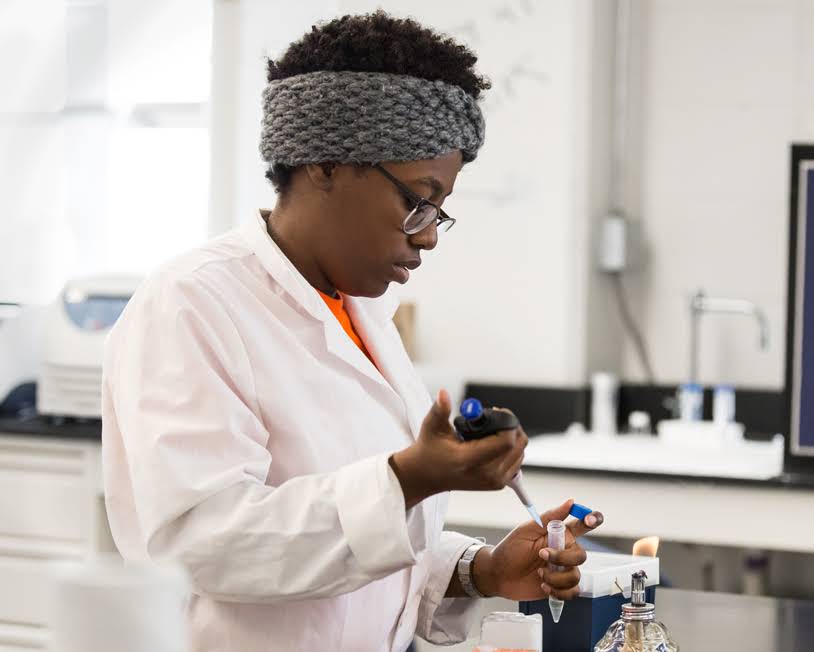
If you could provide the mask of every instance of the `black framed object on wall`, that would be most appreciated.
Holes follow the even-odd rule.
[[[790,180],[791,184],[788,270],[786,372],[786,391],[789,427],[786,448],[785,471],[789,473],[814,473],[814,145],[792,145]]]

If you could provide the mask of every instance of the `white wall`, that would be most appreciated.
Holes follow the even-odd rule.
[[[446,208],[459,221],[404,288],[397,288],[403,299],[417,302],[418,349],[421,361],[454,376],[500,382],[530,384],[581,385],[585,380],[589,219],[596,196],[589,180],[591,101],[594,4],[586,0],[530,0],[469,2],[463,14],[459,5],[428,0],[377,3],[366,0],[321,1],[296,5],[265,0],[241,0],[239,9],[236,156],[232,169],[221,169],[215,177],[234,185],[234,216],[219,219],[223,228],[246,216],[254,207],[273,205],[273,192],[264,178],[257,149],[265,55],[277,56],[317,20],[381,7],[398,15],[409,15],[460,38],[479,53],[479,67],[495,84],[486,97],[487,139],[477,161],[463,170]]]
[[[479,67],[495,82],[486,96],[487,140],[478,160],[463,171],[446,208],[460,220],[405,288],[396,288],[403,298],[417,302],[419,361],[467,379],[524,384],[581,385],[593,369],[610,369],[635,382],[644,377],[629,339],[623,333],[610,283],[593,268],[594,226],[609,207],[614,2],[556,0],[470,3],[464,16],[456,6],[427,0],[375,3],[368,0],[327,0],[294,6],[263,0],[241,0],[239,7],[235,164],[218,176],[234,184],[233,210],[220,221],[223,229],[258,205],[273,205],[273,193],[265,179],[256,147],[264,73],[263,55],[278,55],[316,21],[380,6],[398,15],[409,15],[460,38],[479,52]],[[686,301],[697,286],[713,295],[749,298],[767,311],[772,332],[771,350],[758,351],[756,323],[739,316],[713,316],[702,320],[701,380],[775,389],[782,387],[784,367],[788,146],[794,140],[814,140],[814,86],[809,81],[814,65],[814,46],[802,31],[814,21],[814,0],[716,0],[712,2],[669,0],[633,0],[633,28],[627,133],[629,173],[620,192],[627,215],[637,222],[648,249],[644,264],[625,276],[632,307],[647,338],[657,382],[678,383],[687,376],[689,313]]]
[[[688,372],[689,293],[702,286],[711,294],[751,299],[767,311],[773,338],[768,354],[757,350],[758,332],[755,322],[739,316],[714,316],[702,321],[700,377],[705,382],[733,381],[740,385],[780,389],[783,385],[786,295],[789,143],[800,140],[814,141],[814,46],[808,33],[814,22],[814,0],[656,0],[636,3],[641,24],[642,52],[636,124],[630,126],[640,141],[629,206],[631,216],[641,221],[649,249],[649,264],[629,279],[633,301],[648,340],[657,379],[660,383],[684,381]],[[631,346],[626,341],[622,371],[627,378],[640,379],[640,367]]]

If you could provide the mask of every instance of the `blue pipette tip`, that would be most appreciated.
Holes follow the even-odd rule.
[[[542,522],[538,512],[534,505],[526,505],[526,508],[532,518],[541,528],[546,529]]]
[[[481,403],[478,399],[472,398],[468,398],[461,403],[460,412],[465,419],[470,420],[475,419],[481,416],[483,412],[483,408]]]
[[[586,506],[580,504],[574,503],[569,512],[570,515],[582,521],[582,519],[593,511],[592,509]]]

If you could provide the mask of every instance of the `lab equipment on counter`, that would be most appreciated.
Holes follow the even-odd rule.
[[[566,530],[565,525],[561,520],[552,520],[547,525],[547,547],[556,550],[565,550],[565,534]],[[551,596],[548,598],[549,608],[554,623],[559,623],[564,607],[564,601],[560,599]],[[561,571],[562,567],[555,564],[551,564],[551,568],[555,571]]]
[[[717,424],[724,425],[735,421],[735,391],[733,386],[729,385],[716,385],[713,394],[713,421]]]
[[[479,400],[472,398],[467,398],[461,405],[460,411],[461,415],[454,419],[454,425],[460,436],[466,440],[479,439],[496,433],[502,430],[510,430],[519,426],[519,422],[512,412],[490,408],[484,409]],[[518,471],[508,485],[515,493],[535,521],[540,527],[544,527],[537,510],[528,496],[522,484],[522,472]]]
[[[542,619],[538,614],[526,615],[516,612],[493,612],[483,618],[481,625],[480,641],[474,652],[542,652]]]
[[[655,619],[655,605],[646,601],[645,586],[647,575],[645,571],[637,571],[632,574],[632,585],[631,602],[623,605],[620,619],[613,623],[601,640],[594,646],[594,652],[678,652],[679,647],[672,639],[666,627]]]
[[[603,372],[597,372],[592,375],[591,380],[591,432],[595,434],[606,434],[613,435],[617,434],[618,389],[619,385],[618,379],[614,374]]]
[[[34,391],[33,387],[36,382],[39,368],[43,318],[46,309],[42,306],[13,306],[4,303],[3,317],[0,321],[0,413],[14,413],[25,407],[25,403],[33,404]],[[24,392],[25,387],[30,387],[30,391]]]
[[[105,554],[86,561],[53,561],[50,566],[51,591],[49,597],[47,622],[51,636],[51,649],[60,652],[188,652],[187,628],[184,610],[188,594],[188,580],[184,571],[178,567],[134,564],[126,564],[116,554]]]
[[[713,422],[686,423],[679,420],[659,421],[658,428],[659,436],[643,435],[629,435],[612,438],[598,438],[587,433],[553,434],[532,437],[524,452],[524,468],[566,469],[587,472],[595,470],[655,474],[674,476],[733,478],[752,480],[764,480],[776,477],[783,472],[784,438],[778,434],[768,441],[737,439],[739,423],[730,440],[718,435]]]
[[[648,413],[643,411],[632,411],[628,417],[628,434],[633,435],[652,435],[652,430],[651,420]]]
[[[527,615],[540,614],[543,622],[543,650],[559,652],[590,652],[611,625],[618,617],[623,605],[631,594],[631,579],[634,572],[641,570],[646,571],[645,592],[648,603],[655,603],[656,586],[659,582],[659,560],[655,557],[645,557],[623,554],[588,551],[586,562],[580,566],[581,577],[579,585],[579,597],[569,601],[566,609],[562,613],[559,623],[555,626],[547,600],[520,602],[520,611]]]
[[[703,390],[702,386],[696,383],[686,383],[681,385],[678,389],[679,418],[683,421],[701,421],[703,417]]]
[[[742,582],[741,587],[741,591],[743,595],[763,596],[767,595],[769,583],[769,553],[763,550],[749,550],[744,554],[741,578]]]
[[[733,422],[697,421],[665,420],[659,422],[657,428],[659,439],[667,443],[685,447],[705,448],[726,447],[732,449],[736,446],[750,445],[754,443],[768,444],[765,442],[745,442],[744,437],[745,428],[743,424]],[[775,435],[781,439],[782,435]]]
[[[103,348],[105,337],[124,309],[139,283],[139,278],[123,277],[96,277],[68,282],[59,297],[51,304],[45,316],[41,374],[39,379],[37,397],[37,411],[45,415],[96,418],[101,417],[101,389]]]

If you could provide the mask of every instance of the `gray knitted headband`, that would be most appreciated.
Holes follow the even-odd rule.
[[[260,149],[263,159],[271,165],[279,163],[292,166],[323,162],[352,163],[371,163],[383,161],[405,161],[434,158],[456,149],[462,150],[464,162],[473,161],[484,140],[485,122],[475,99],[458,86],[439,81],[430,81],[406,75],[344,71],[317,71],[270,82],[263,94],[264,113]]]

